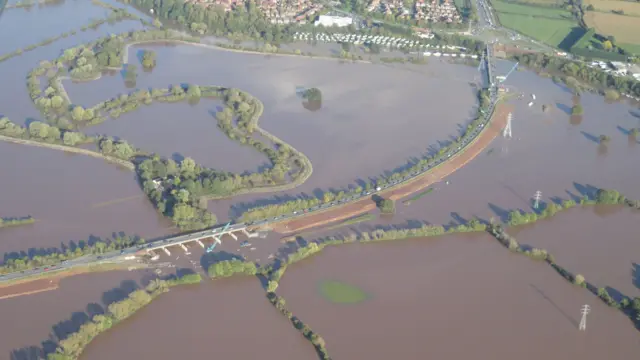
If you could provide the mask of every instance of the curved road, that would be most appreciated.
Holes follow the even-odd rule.
[[[489,79],[491,102],[483,122],[469,134],[462,139],[459,147],[437,158],[435,162],[420,171],[414,172],[404,178],[393,181],[386,185],[370,191],[365,191],[360,194],[327,204],[322,204],[302,211],[254,222],[233,224],[228,230],[261,227],[271,223],[276,223],[325,211],[333,207],[337,207],[366,198],[370,198],[374,194],[388,190],[409,181],[413,180],[448,160],[453,156],[465,150],[468,145],[486,128],[493,114],[497,100],[497,90],[494,79]],[[223,226],[207,230],[201,230],[152,240],[142,245],[138,245],[125,249],[108,253],[87,255],[55,265],[41,267],[7,274],[0,276],[0,283],[17,280],[47,273],[53,273],[71,269],[75,267],[84,266],[94,263],[115,263],[125,261],[127,257],[143,251],[147,248],[160,247],[167,247],[182,243],[186,240],[197,240],[213,236],[221,230]],[[491,69],[491,53],[488,46],[485,69]]]

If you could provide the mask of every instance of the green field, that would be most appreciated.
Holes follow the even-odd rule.
[[[568,49],[584,32],[579,26],[575,19],[570,12],[563,9],[551,7],[533,6],[528,5],[511,3],[498,0],[493,0],[492,4],[497,13],[500,22],[503,26],[517,31],[522,34],[557,48]]]
[[[333,303],[348,304],[352,304],[359,303],[366,300],[370,297],[366,292],[356,287],[337,281],[330,280],[326,281],[322,281],[319,285],[319,292],[325,299]]]
[[[640,44],[625,44],[623,43],[618,45],[627,51],[632,53],[636,55],[636,56],[640,56]]]

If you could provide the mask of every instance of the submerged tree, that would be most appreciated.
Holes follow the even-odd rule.
[[[321,91],[317,88],[310,88],[305,90],[302,96],[304,100],[303,103],[303,107],[308,110],[312,111],[316,111],[320,109],[322,105],[322,95]]]
[[[142,53],[141,59],[141,63],[144,69],[147,70],[151,70],[155,67],[156,63],[156,55],[154,51],[147,50],[143,50]]]

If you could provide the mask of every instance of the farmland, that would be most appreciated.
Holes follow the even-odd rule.
[[[627,1],[615,0],[586,0],[585,3],[594,7],[596,11],[602,12],[623,11],[625,15],[640,16],[640,3]]]
[[[510,28],[530,37],[555,47],[563,48],[567,48],[572,45],[583,32],[579,27],[575,19],[570,12],[560,8],[551,7],[535,6],[511,3],[497,0],[493,0],[492,3],[498,15],[500,23],[505,27]],[[555,1],[545,3],[550,5],[555,4]]]
[[[618,14],[590,11],[585,14],[584,19],[587,25],[596,29],[599,34],[606,36],[614,36],[618,43],[640,44],[640,37],[637,35],[640,34],[640,16],[616,15]],[[637,9],[640,10],[640,4],[637,4]]]

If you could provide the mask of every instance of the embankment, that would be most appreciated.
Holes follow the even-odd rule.
[[[396,200],[423,189],[445,178],[471,161],[487,147],[506,125],[506,119],[511,107],[503,103],[499,103],[488,126],[467,146],[465,150],[420,176],[379,193],[381,196]],[[315,213],[299,218],[271,225],[274,231],[284,234],[288,234],[346,219],[376,209],[376,204],[372,199],[368,198],[331,208],[319,213]]]
[[[0,141],[4,141],[12,143],[41,147],[62,151],[90,156],[96,158],[102,159],[120,165],[129,170],[133,171],[135,167],[133,163],[128,161],[112,157],[90,150],[81,148],[49,143],[41,142],[30,140],[13,138],[8,136],[0,135]]]

